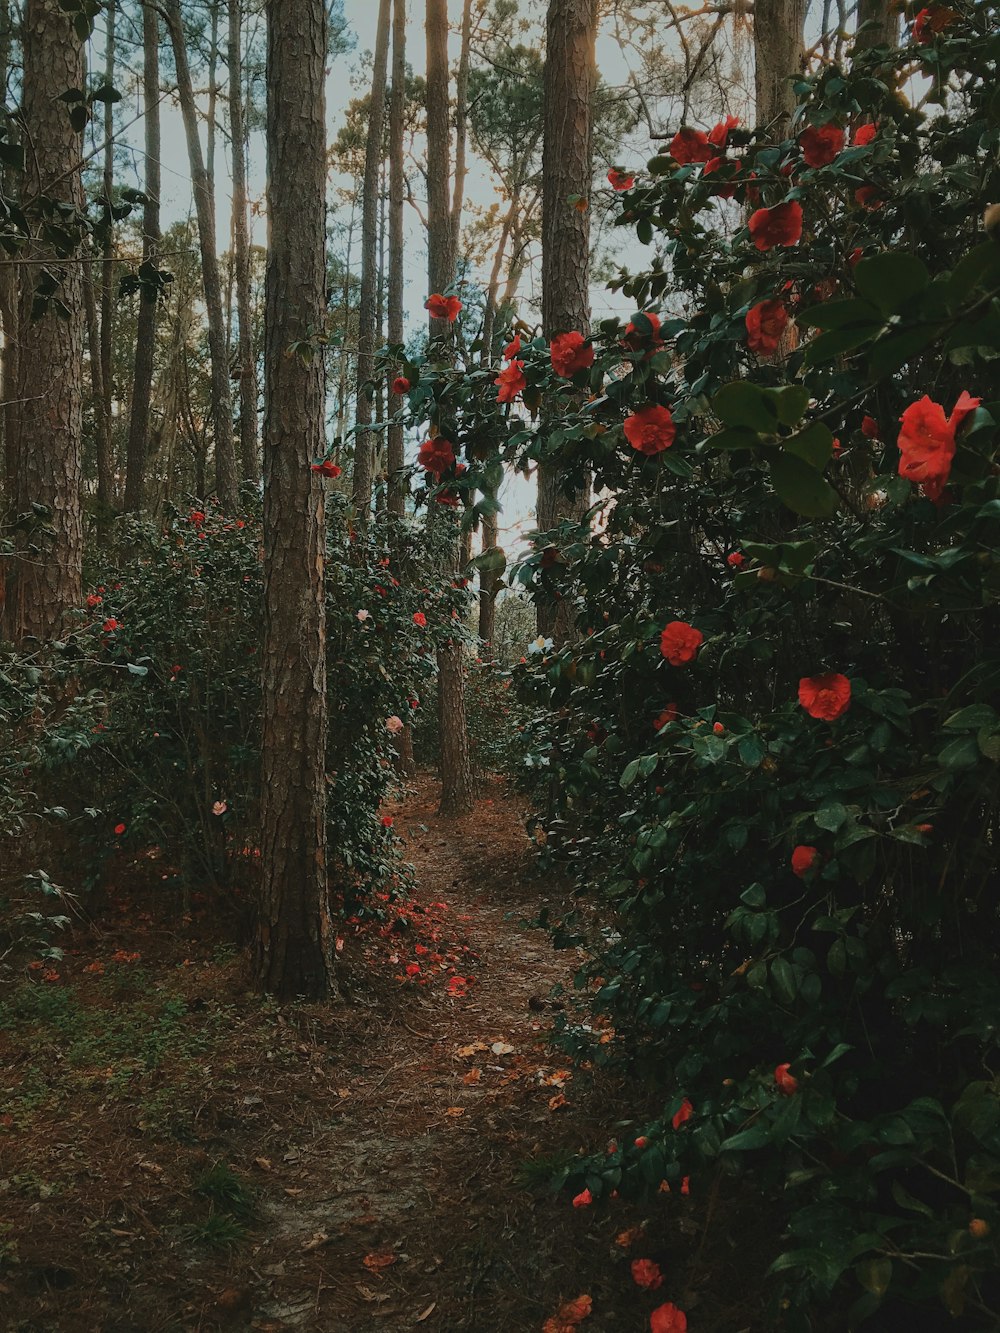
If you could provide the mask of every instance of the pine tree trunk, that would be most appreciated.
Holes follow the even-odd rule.
[[[265,318],[264,537],[265,618],[264,623],[261,837],[262,874],[255,949],[256,975],[262,988],[283,998],[323,999],[335,992],[333,938],[326,871],[326,647],[324,579],[325,515],[323,483],[309,466],[324,449],[324,373],[322,357],[288,356],[289,347],[321,326],[325,312],[325,206],[326,172],[325,67],[327,50],[326,0],[268,0],[267,90],[268,214],[270,229]]]
[[[18,642],[29,636],[52,638],[58,633],[65,612],[81,602],[83,539],[81,504],[82,366],[84,331],[82,272],[77,253],[63,267],[47,242],[38,235],[22,250],[22,257],[65,273],[57,295],[65,314],[60,314],[52,304],[33,319],[34,286],[30,279],[21,283],[19,317],[20,351],[17,387],[17,438],[31,445],[18,450],[14,506],[17,513],[29,512],[33,502],[46,506],[52,535],[41,542],[42,552],[25,550],[19,537],[18,555],[2,562],[7,579],[0,618],[0,637]],[[82,156],[82,135],[72,128],[62,93],[83,87],[83,50],[70,18],[55,0],[26,0],[23,23],[23,79],[22,112],[26,143],[30,143],[23,180],[24,198],[46,197],[81,210],[83,197],[79,166]],[[31,216],[32,229],[39,230],[39,218]]]
[[[496,575],[490,572],[483,572],[480,576],[480,586],[478,634],[482,644],[482,654],[487,661],[495,658],[494,646],[496,602],[500,581]],[[482,534],[482,547],[484,553],[498,547],[499,529],[497,514],[484,515]]]
[[[455,166],[452,205],[452,249],[455,256],[459,254],[461,226],[467,170],[468,106],[468,93],[470,70],[472,0],[464,0],[460,55],[456,84],[455,145]]]
[[[184,122],[197,216],[210,355],[212,415],[215,441],[216,481],[219,502],[224,512],[234,513],[238,504],[238,484],[233,433],[231,391],[225,333],[221,278],[216,246],[215,200],[211,182],[204,163],[198,127],[197,110],[188,61],[179,0],[168,0],[167,16],[177,73],[179,99]]]
[[[91,386],[96,436],[96,460],[98,483],[97,496],[102,520],[107,517],[114,502],[113,445],[104,374],[105,361],[102,336],[103,328],[99,323],[92,265],[89,258],[80,265],[91,378]]]
[[[357,373],[355,454],[353,476],[353,500],[357,524],[361,532],[366,532],[370,523],[373,477],[374,442],[370,428],[373,417],[373,403],[370,382],[373,378],[377,325],[379,183],[384,141],[385,94],[390,17],[390,0],[380,0],[378,15],[366,147],[362,202],[362,254]]]
[[[896,0],[858,0],[854,49],[855,56],[864,50],[879,46],[894,48],[898,45],[900,8]]]
[[[544,71],[543,204],[542,217],[542,321],[545,338],[567,331],[590,332],[590,226],[588,209],[579,210],[566,201],[571,195],[589,199],[592,182],[592,101],[596,83],[597,0],[550,0],[547,17],[546,56]],[[570,500],[560,489],[561,468],[543,461],[538,468],[537,526],[542,532],[555,528],[563,518],[580,519],[588,504],[588,494]],[[538,602],[537,619],[539,633],[561,642],[572,632],[571,618],[564,602]]]
[[[124,507],[127,512],[139,511],[143,504],[149,443],[149,421],[153,374],[157,317],[157,297],[155,291],[144,285],[140,287],[131,407],[126,458],[126,479]],[[159,71],[159,24],[156,10],[151,6],[143,6],[143,96],[145,151],[145,174],[144,191],[148,201],[144,204],[142,261],[144,268],[157,265],[161,238],[160,208],[161,178],[160,160],[161,142]]]
[[[805,57],[803,34],[807,0],[754,0],[754,27],[756,112],[757,126],[766,128],[769,138],[777,142],[787,135],[795,102],[793,79],[803,70]]]
[[[404,273],[404,130],[406,66],[405,61],[405,33],[406,15],[405,0],[393,0],[393,26],[392,83],[389,114],[389,245],[387,331],[390,345],[402,345],[404,336],[403,313]],[[401,423],[390,424],[387,436],[388,508],[390,515],[401,517],[405,511],[406,486],[402,471],[404,464],[404,433]],[[400,412],[404,399],[393,393],[388,400],[390,417]]]
[[[98,495],[102,508],[110,509],[116,500],[113,475],[112,432],[114,391],[113,362],[114,321],[115,313],[114,230],[111,223],[114,183],[114,104],[108,100],[104,105],[104,155],[102,188],[104,204],[108,211],[108,225],[104,240],[100,278],[100,341],[99,350],[103,391],[99,408],[102,419],[99,426]],[[104,80],[106,86],[114,87],[116,51],[116,0],[107,0],[104,16],[106,28]],[[105,453],[104,466],[101,466],[101,452]]]
[[[259,476],[259,441],[257,403],[256,361],[253,342],[250,239],[248,221],[247,152],[242,80],[242,0],[229,0],[229,21],[228,44],[230,124],[232,145],[233,187],[232,203],[237,310],[239,326],[237,353],[240,391],[240,463],[243,480],[256,483]]]
[[[0,403],[0,424],[2,428],[4,471],[2,479],[6,498],[13,498],[17,466],[16,461],[17,446],[14,402],[17,373],[16,366],[18,336],[17,321],[18,289],[17,268],[13,265],[1,265],[0,270],[0,326],[4,335],[0,352]],[[11,65],[12,32],[10,0],[0,0],[0,88],[6,89]],[[0,163],[0,184],[6,198],[11,196],[10,186],[5,169]]]

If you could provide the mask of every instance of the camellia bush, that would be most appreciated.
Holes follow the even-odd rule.
[[[511,415],[496,447],[518,461],[557,460],[569,494],[593,477],[594,505],[586,521],[543,534],[515,577],[538,598],[569,600],[577,625],[573,642],[532,655],[520,670],[522,694],[541,706],[530,740],[551,775],[549,857],[557,850],[584,890],[606,898],[618,929],[598,942],[596,1001],[619,1035],[593,1057],[627,1060],[660,1095],[662,1111],[570,1174],[587,1203],[688,1178],[694,1195],[721,1175],[751,1174],[788,1219],[772,1274],[776,1328],[839,1327],[992,1329],[1000,1318],[996,1236],[1000,1221],[1000,1001],[997,843],[1000,836],[1000,309],[998,7],[958,1],[917,14],[899,51],[878,48],[803,80],[788,139],[777,143],[727,117],[714,127],[684,127],[644,174],[611,173],[623,225],[651,247],[649,267],[612,284],[636,303],[633,318],[543,340],[518,336],[506,347],[494,414],[520,400],[539,420]],[[482,387],[469,375],[434,394],[482,401]],[[471,449],[466,485],[480,484]]]

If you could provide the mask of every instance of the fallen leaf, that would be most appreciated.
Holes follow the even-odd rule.
[[[397,1261],[397,1257],[394,1253],[388,1252],[381,1253],[371,1253],[365,1256],[362,1261],[365,1266],[369,1271],[378,1272],[392,1265]]]
[[[303,1252],[309,1252],[320,1248],[329,1241],[329,1237],[327,1233],[321,1231],[317,1231],[307,1240],[302,1243],[301,1248]]]
[[[514,1053],[515,1047],[502,1041],[497,1041],[491,1045],[490,1050],[494,1055],[499,1056],[508,1055]]]
[[[472,1085],[480,1083],[482,1075],[482,1070],[478,1068],[474,1068],[464,1075],[463,1082],[467,1085]]]
[[[548,1109],[553,1112],[568,1104],[567,1100],[564,1094],[560,1092],[548,1100]]]
[[[446,1109],[445,1114],[450,1117],[458,1117],[463,1115],[465,1108],[461,1107],[450,1107]]]
[[[644,1235],[644,1227],[641,1225],[637,1225],[619,1233],[615,1239],[615,1244],[622,1248],[628,1248]]]
[[[476,1042],[457,1049],[457,1055],[463,1058],[467,1058],[472,1056],[487,1049],[486,1043],[481,1042]]]
[[[374,1302],[381,1303],[391,1299],[390,1295],[377,1293],[363,1285],[357,1284],[356,1289],[363,1299],[369,1302]]]
[[[260,1169],[264,1171],[269,1171],[273,1170],[271,1161],[265,1157],[260,1156],[254,1158],[255,1165]]]
[[[299,1187],[285,1187],[284,1191],[288,1196],[295,1197],[300,1195],[303,1193],[303,1189]]]
[[[421,1323],[427,1320],[436,1308],[436,1301],[431,1303],[428,1307],[415,1318],[414,1323]]]

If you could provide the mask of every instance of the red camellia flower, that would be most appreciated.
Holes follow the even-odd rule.
[[[777,351],[788,322],[788,313],[783,303],[775,298],[757,303],[749,310],[746,317],[747,345],[749,350],[760,356],[772,355]]]
[[[550,345],[551,362],[554,369],[561,376],[570,378],[577,372],[592,367],[594,359],[594,349],[578,330],[556,335]]]
[[[311,465],[311,470],[325,477],[333,479],[340,476],[342,469],[336,464],[329,460],[326,460],[320,463],[315,463]]]
[[[703,180],[725,166],[736,165],[724,156],[715,156],[705,163],[702,174]],[[734,181],[716,183],[714,193],[720,198],[730,199],[735,196],[737,187]]]
[[[930,6],[919,11],[914,21],[913,32],[913,40],[919,44],[929,44],[935,36],[947,28],[957,16],[955,12],[946,6]]]
[[[393,827],[393,818],[390,816],[383,816],[381,819],[381,823],[383,827],[387,829]]]
[[[647,1136],[639,1136],[634,1141],[634,1146],[638,1149],[642,1150],[647,1146],[649,1141]]]
[[[193,511],[189,516],[189,521],[196,526],[205,522],[206,514],[202,511]]]
[[[631,1273],[634,1281],[642,1290],[656,1290],[663,1284],[663,1278],[660,1268],[654,1261],[647,1259],[636,1259],[631,1262]]]
[[[708,137],[704,132],[690,128],[682,128],[671,141],[668,148],[669,153],[679,165],[706,162],[716,154]]]
[[[798,1080],[789,1073],[790,1061],[776,1066],[774,1073],[774,1078],[779,1090],[783,1095],[790,1096],[798,1091]]]
[[[395,378],[392,382],[391,390],[394,395],[402,396],[408,393],[411,387],[410,381],[404,376],[400,376]]]
[[[687,1333],[688,1325],[685,1313],[674,1304],[668,1302],[654,1309],[650,1315],[650,1333]]]
[[[455,454],[452,444],[448,441],[441,437],[428,440],[421,446],[417,456],[417,461],[427,472],[439,477],[446,471],[455,464]]]
[[[625,328],[622,340],[623,344],[631,350],[638,350],[647,345],[652,345],[653,348],[662,347],[663,339],[660,332],[661,324],[659,316],[653,312],[642,312],[643,318],[649,322],[651,329],[649,333],[642,332],[633,321],[629,322]]]
[[[708,143],[721,150],[726,148],[730,131],[740,125],[739,117],[728,115],[723,120],[717,123],[707,135]]]
[[[675,621],[669,623],[662,632],[660,638],[660,652],[673,666],[686,665],[694,660],[703,641],[703,633],[686,622]]]
[[[414,613],[412,619],[414,624],[421,628],[426,626],[427,622],[425,614],[419,611]]]
[[[881,199],[879,190],[875,186],[865,185],[855,190],[854,195],[855,202],[860,206],[870,211],[874,211],[882,207],[884,201]]]
[[[724,725],[720,722],[715,722],[713,725],[713,732],[717,735],[721,735],[725,733],[725,729]]]
[[[689,1120],[693,1114],[694,1109],[692,1104],[686,1096],[672,1119],[672,1125],[674,1130],[678,1130],[681,1126]]]
[[[607,178],[615,191],[620,192],[626,191],[632,189],[635,183],[635,177],[616,168],[612,168],[607,174]]]
[[[102,626],[102,632],[110,634],[115,632],[121,628],[121,622],[117,621],[117,619],[112,617],[106,620]]]
[[[818,850],[814,847],[805,845],[799,845],[794,848],[791,857],[791,865],[794,873],[802,879],[815,865],[819,856]]]
[[[902,428],[897,441],[901,453],[899,474],[920,485],[925,494],[934,501],[940,499],[948,479],[955,450],[956,434],[964,419],[980,405],[981,400],[963,391],[950,415],[946,419],[943,407],[925,395],[905,410],[900,419]]]
[[[517,357],[521,351],[522,345],[520,334],[517,334],[511,342],[503,349],[502,356],[503,360],[511,360]]]
[[[444,296],[440,294],[432,294],[425,303],[425,308],[433,318],[446,320],[450,323],[456,320],[462,308],[462,301],[456,296]]]
[[[526,380],[523,372],[524,362],[520,360],[512,360],[500,373],[493,383],[498,386],[497,400],[501,403],[510,403],[516,400],[517,396],[526,388]]]
[[[808,126],[799,137],[799,143],[805,163],[810,167],[817,168],[832,163],[845,146],[845,131],[833,124],[827,124],[823,126]]]
[[[877,135],[878,125],[876,122],[862,124],[855,131],[853,138],[853,142],[855,146],[866,146],[872,143]]]
[[[861,432],[867,438],[875,440],[880,439],[880,432],[878,422],[872,417],[866,414],[863,417],[861,425]]]
[[[580,1208],[592,1205],[593,1201],[593,1197],[589,1189],[585,1189],[572,1199],[572,1204],[574,1208]]]
[[[745,562],[745,558],[741,552],[732,552],[726,557],[726,562],[729,567],[735,569],[741,568]]]
[[[86,600],[87,607],[92,609],[102,604],[102,598],[96,594],[89,594]]]
[[[126,826],[124,823],[120,823],[115,826],[114,833],[119,836],[123,835],[126,831]]]
[[[653,726],[654,730],[658,731],[676,719],[678,712],[678,707],[676,702],[672,702],[656,716],[653,721]]]
[[[863,250],[859,247],[855,247],[848,257],[847,261],[852,270],[864,256]]]
[[[812,677],[801,678],[799,682],[798,699],[800,704],[810,716],[821,720],[833,722],[848,710],[851,700],[851,682],[845,675],[837,673],[827,673]]]
[[[803,216],[800,204],[796,201],[790,201],[771,208],[760,208],[752,214],[748,223],[750,234],[756,247],[763,252],[777,246],[789,247],[798,243],[801,238]]]
[[[670,410],[657,404],[639,409],[625,420],[623,428],[625,436],[633,449],[648,456],[653,456],[669,448],[674,442],[676,431]]]

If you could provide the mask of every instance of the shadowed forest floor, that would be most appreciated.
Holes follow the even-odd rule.
[[[636,1133],[635,1091],[570,1062],[547,1042],[558,1005],[574,1023],[576,953],[554,951],[547,933],[531,925],[545,906],[557,913],[560,894],[533,867],[519,799],[497,780],[465,820],[438,820],[435,783],[425,777],[390,812],[416,875],[416,897],[375,928],[345,929],[340,956],[347,1002],[333,1006],[273,1006],[250,993],[243,958],[218,943],[207,908],[178,924],[145,891],[112,900],[110,920],[75,927],[58,981],[36,972],[0,994],[0,1327],[12,1333],[184,1333],[205,1329],[358,1333],[424,1328],[442,1333],[528,1333],[581,1293],[594,1300],[583,1333],[647,1330],[649,1309],[669,1299],[686,1308],[693,1333],[769,1329],[745,1275],[761,1276],[777,1247],[748,1202],[724,1199],[712,1182],[692,1182],[690,1197],[661,1194],[650,1204],[578,1209],[545,1189],[546,1167],[617,1133]],[[641,1257],[659,1261],[666,1278],[660,1292],[641,1292],[630,1279],[629,1260]],[[615,1239],[641,1226],[630,1246]]]

